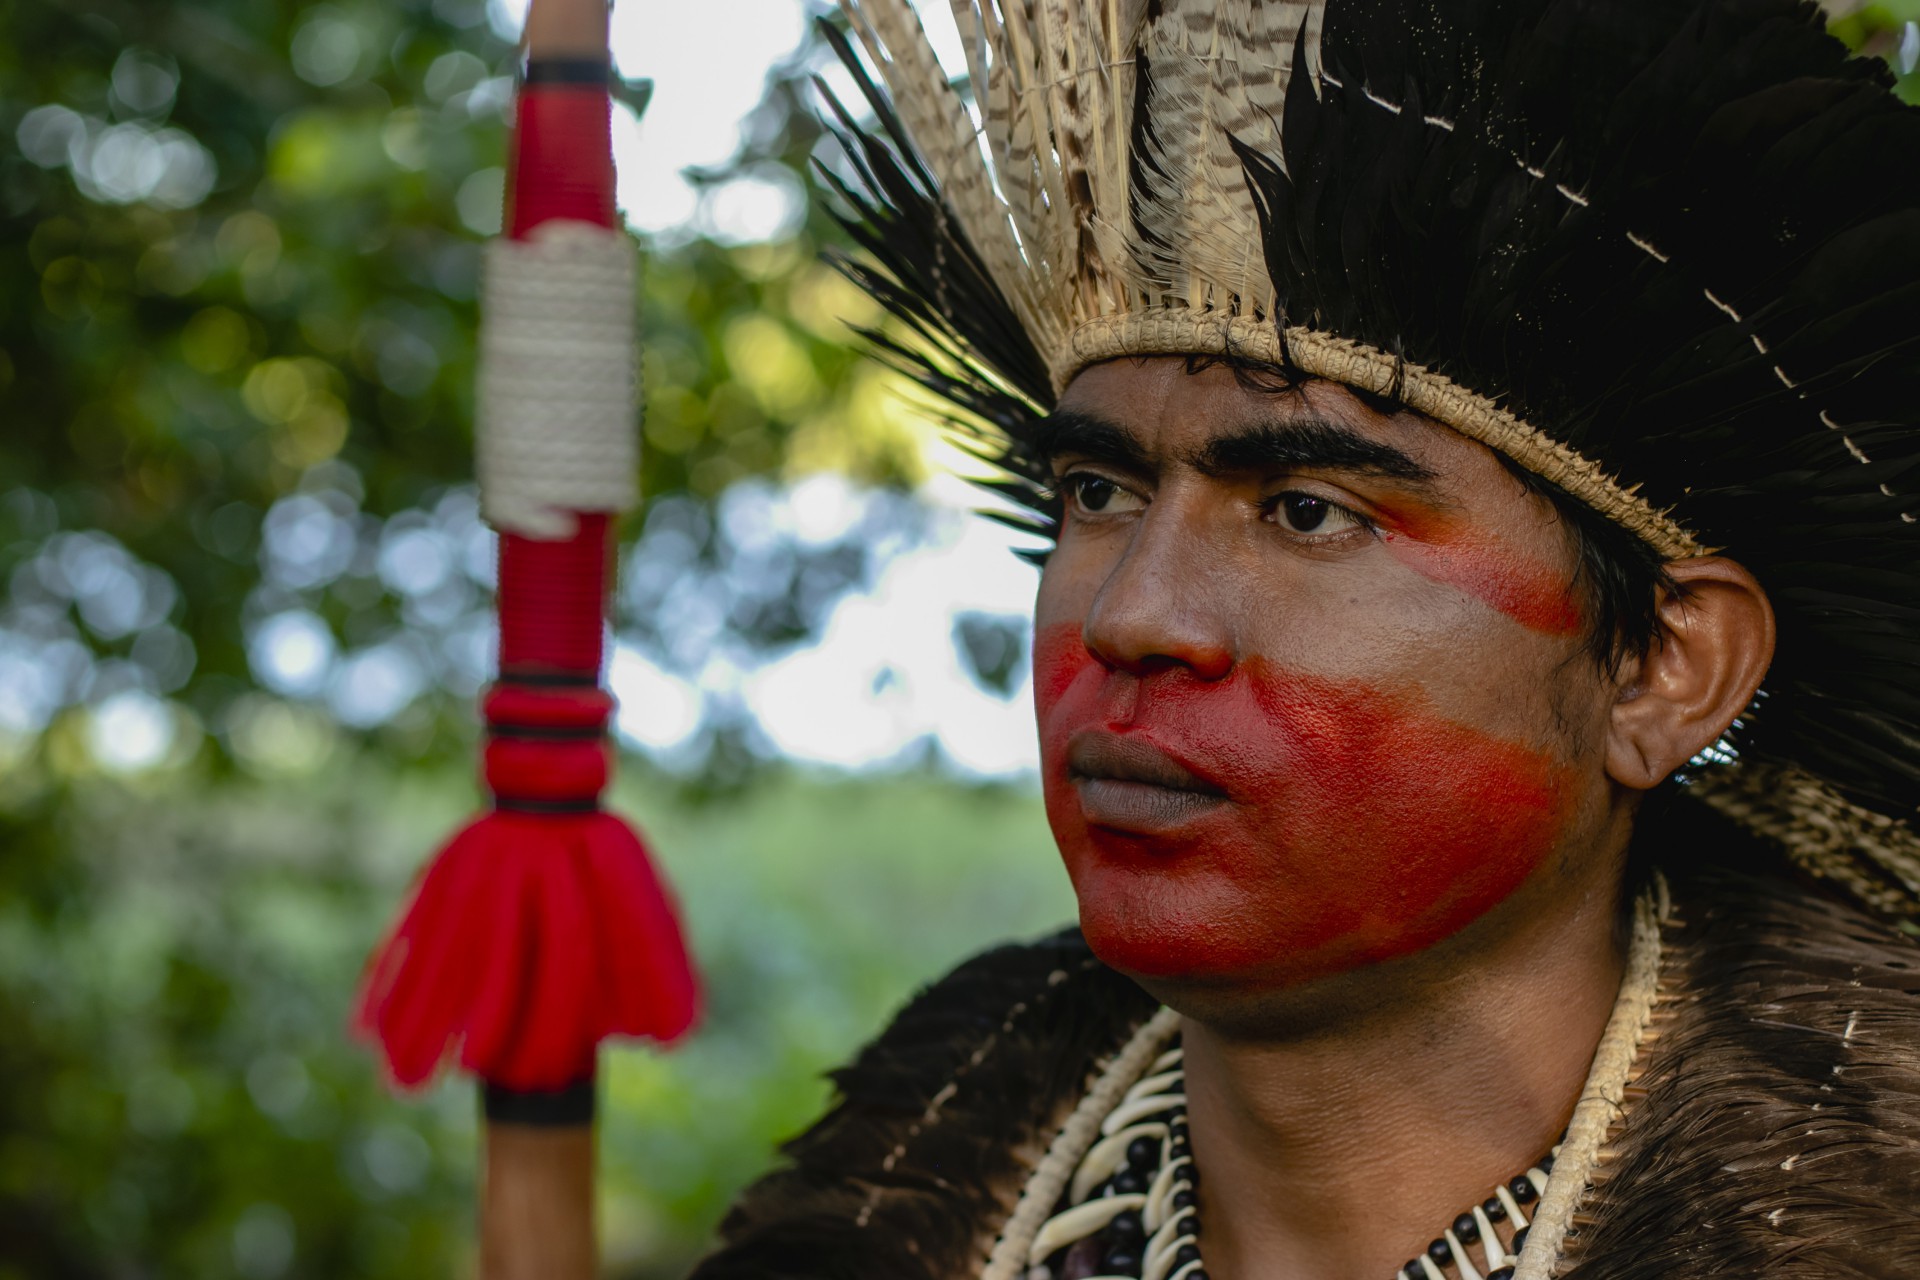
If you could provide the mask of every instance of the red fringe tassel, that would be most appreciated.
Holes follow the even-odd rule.
[[[374,964],[360,1009],[360,1025],[379,1039],[394,1080],[410,1088],[428,1082],[457,1046],[458,1065],[496,1084],[525,1091],[558,1089],[592,1074],[598,1040],[615,1035],[672,1040],[690,1028],[698,1008],[696,985],[673,910],[637,835],[612,814],[544,815],[494,811],[470,824],[433,860],[410,907]]]

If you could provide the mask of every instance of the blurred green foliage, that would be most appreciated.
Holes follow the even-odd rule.
[[[371,752],[291,784],[232,780],[183,801],[173,782],[94,779],[77,785],[51,825],[5,832],[11,869],[0,924],[0,1277],[411,1277],[461,1274],[470,1268],[476,1107],[470,1082],[449,1081],[418,1102],[387,1095],[371,1058],[345,1039],[348,1004],[366,951],[422,855],[474,802],[471,788],[429,771],[397,774]],[[668,1055],[619,1048],[603,1055],[602,1219],[609,1273],[647,1278],[679,1275],[702,1247],[725,1204],[827,1100],[822,1073],[867,1037],[908,991],[982,945],[983,921],[995,936],[1039,933],[1071,917],[1071,896],[1030,792],[969,788],[931,778],[825,782],[785,776],[719,805],[688,802],[677,789],[632,785],[618,803],[641,819],[682,898],[710,994],[700,1033]],[[18,874],[27,854],[40,875]]]
[[[293,618],[329,672],[373,654],[370,680],[395,685],[381,705],[331,708],[333,721],[382,736],[381,749],[415,759],[442,749],[484,670],[490,564],[471,514],[471,392],[479,242],[498,225],[513,52],[487,21],[484,0],[306,3],[301,0],[0,0],[0,289],[12,302],[0,316],[0,572],[12,610],[0,625],[0,738],[29,755],[44,724],[130,688],[167,699],[183,758],[205,749],[217,767],[284,752],[288,711],[262,704],[258,693],[315,702],[321,684],[263,672],[257,645],[271,622]],[[730,246],[695,236],[654,247],[647,269],[644,492],[710,501],[738,479],[830,468],[882,485],[916,478],[919,453],[877,371],[857,363],[844,327],[872,309],[818,257],[829,219],[818,209],[783,243]],[[774,164],[799,175],[818,134],[790,76],[773,81],[738,161],[703,182]],[[422,532],[462,564],[454,571],[417,572]],[[786,622],[746,640],[775,647],[805,635]],[[24,691],[21,662],[52,673]]]
[[[1899,77],[1898,92],[1906,102],[1920,104],[1920,0],[1833,0],[1825,6],[1830,20],[1829,29],[1857,52],[1885,60]]]
[[[470,696],[485,674],[491,556],[468,487],[475,281],[480,241],[497,226],[512,55],[477,0],[0,0],[0,477],[0,1172],[0,1277],[418,1276],[469,1270],[474,1126],[471,1086],[452,1082],[420,1103],[393,1099],[343,1029],[361,962],[424,854],[473,807]],[[821,1078],[909,989],[981,943],[971,920],[1030,931],[1063,919],[1066,899],[1032,799],[927,782],[822,787],[772,775],[743,793],[737,724],[686,782],[644,784],[633,794],[685,896],[713,998],[704,1033],[674,1056],[614,1055],[606,1082],[604,1216],[610,1269],[650,1277],[682,1270],[730,1197],[824,1101]],[[831,469],[883,486],[916,478],[919,455],[880,379],[846,348],[844,323],[872,312],[817,256],[825,219],[817,210],[785,243],[738,246],[695,237],[652,246],[645,281],[648,513],[629,530],[653,569],[622,594],[624,626],[658,645],[658,590],[679,582],[717,600],[730,643],[769,649],[804,641],[885,540],[865,526],[833,545],[737,553],[712,503],[740,479]],[[803,167],[815,137],[790,77],[772,82],[737,166]],[[263,659],[264,635],[306,666]]]

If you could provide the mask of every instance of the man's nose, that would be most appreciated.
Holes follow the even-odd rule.
[[[1221,680],[1233,669],[1234,655],[1231,626],[1217,599],[1220,579],[1209,572],[1203,542],[1175,520],[1155,521],[1151,516],[1142,522],[1128,548],[1097,592],[1083,625],[1083,639],[1089,651],[1106,666],[1140,676],[1180,666],[1204,680]]]

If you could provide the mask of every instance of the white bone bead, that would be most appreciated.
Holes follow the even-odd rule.
[[[1148,1076],[1135,1083],[1124,1095],[1123,1101],[1131,1101],[1141,1097],[1163,1093],[1171,1089],[1176,1089],[1183,1083],[1183,1072],[1177,1069]]]
[[[1152,1262],[1157,1258],[1170,1262],[1175,1242],[1187,1233],[1185,1223],[1193,1216],[1184,1210],[1171,1216],[1151,1236],[1143,1253],[1143,1259],[1147,1265],[1143,1269],[1143,1280],[1152,1274]]]
[[[1500,1242],[1493,1224],[1481,1206],[1476,1205],[1472,1211],[1481,1239],[1486,1268],[1490,1272],[1504,1266],[1506,1255],[1504,1247]]]
[[[1460,1280],[1481,1280],[1480,1274],[1473,1266],[1467,1252],[1466,1248],[1450,1226],[1442,1235],[1451,1249],[1460,1273]]]
[[[1178,1250],[1184,1245],[1197,1242],[1197,1237],[1190,1233],[1184,1233],[1174,1237],[1156,1254],[1150,1252],[1142,1272],[1142,1280],[1166,1280],[1173,1267]]]
[[[1156,1232],[1165,1222],[1179,1169],[1192,1163],[1190,1158],[1183,1156],[1164,1165],[1157,1174],[1147,1193],[1147,1202],[1143,1214],[1143,1224],[1148,1233]]]
[[[1029,1250],[1028,1266],[1038,1266],[1056,1250],[1085,1238],[1106,1227],[1113,1218],[1126,1211],[1143,1207],[1145,1199],[1144,1194],[1134,1193],[1106,1197],[1075,1206],[1049,1219],[1039,1230]]]
[[[1127,1147],[1138,1137],[1164,1137],[1169,1128],[1165,1123],[1151,1122],[1127,1128],[1102,1139],[1090,1150],[1073,1176],[1069,1199],[1073,1205],[1085,1200],[1097,1186],[1115,1173],[1123,1163]]]
[[[1106,1135],[1114,1134],[1148,1116],[1184,1107],[1186,1102],[1185,1094],[1163,1094],[1139,1098],[1122,1104],[1107,1116],[1101,1126],[1101,1132]]]
[[[1502,1185],[1496,1188],[1496,1195],[1506,1209],[1516,1231],[1529,1225],[1528,1220],[1507,1186]]]

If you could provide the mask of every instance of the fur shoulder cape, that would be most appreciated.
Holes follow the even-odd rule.
[[[1728,824],[1701,813],[1671,814],[1659,862],[1672,885],[1674,912],[1664,931],[1663,994],[1625,1117],[1577,1217],[1557,1274],[1570,1280],[1686,1280],[1693,1277],[1920,1277],[1920,947],[1894,929],[1780,870],[1780,859]],[[1148,995],[1095,960],[1075,931],[1028,945],[1001,947],[969,961],[914,1000],[878,1040],[834,1076],[842,1100],[820,1123],[786,1148],[792,1163],[748,1189],[721,1227],[724,1245],[694,1271],[694,1280],[958,1280],[978,1274],[1030,1171],[1098,1069],[1156,1007]]]

